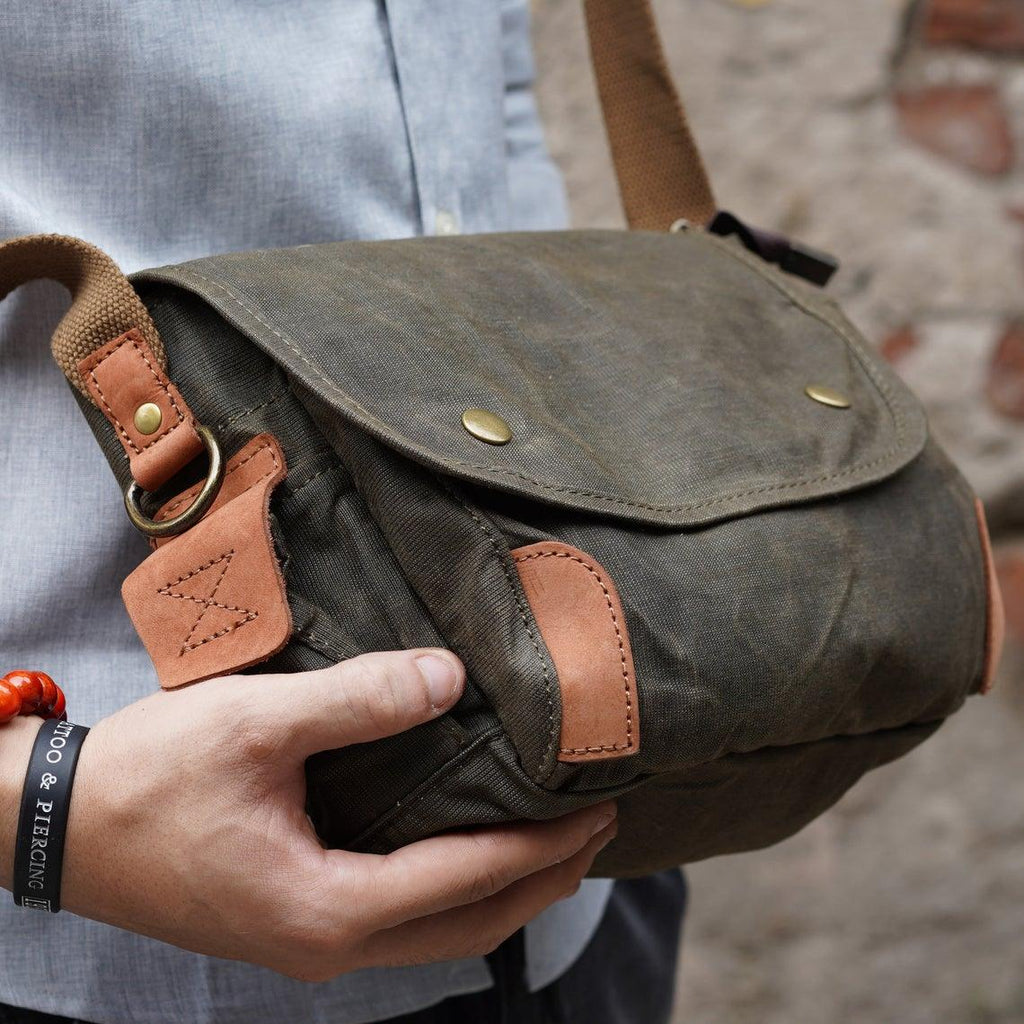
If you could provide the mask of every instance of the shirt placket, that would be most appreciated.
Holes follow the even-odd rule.
[[[503,117],[503,71],[492,55],[500,52],[500,14],[496,0],[476,0],[471,4],[449,0],[384,0],[415,178],[422,233],[442,235],[499,230],[507,225],[509,213]]]

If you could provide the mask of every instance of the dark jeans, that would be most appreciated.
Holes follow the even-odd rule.
[[[669,1024],[682,922],[686,904],[686,884],[681,872],[674,871],[616,883],[605,915],[595,935],[573,966],[554,983],[534,994],[527,992],[523,979],[524,947],[521,931],[488,957],[496,984],[485,992],[452,998],[425,1010],[392,1020],[388,1024]],[[46,1014],[0,1005],[0,1024],[85,1024]]]

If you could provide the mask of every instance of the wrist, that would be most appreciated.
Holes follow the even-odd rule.
[[[36,735],[44,722],[36,716],[17,717],[0,728],[0,886],[8,890],[12,889],[14,854],[22,794],[27,770]]]

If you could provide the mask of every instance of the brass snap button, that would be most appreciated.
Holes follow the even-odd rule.
[[[162,423],[162,412],[159,406],[151,402],[147,402],[138,407],[134,415],[134,424],[139,433],[146,435],[154,434],[159,430]]]
[[[805,389],[805,394],[814,401],[830,407],[843,409],[851,407],[850,399],[839,391],[825,385],[808,385]]]
[[[512,437],[512,432],[507,422],[499,416],[486,410],[478,408],[469,408],[462,414],[462,423],[466,430],[476,438],[489,444],[500,445],[507,443]]]

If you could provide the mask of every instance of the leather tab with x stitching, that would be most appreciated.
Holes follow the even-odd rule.
[[[271,491],[285,475],[284,457],[275,440],[267,434],[253,439],[228,464],[222,494],[210,512],[187,533],[162,543],[125,581],[121,593],[133,622],[157,670],[161,686],[168,689],[246,668],[270,657],[284,646],[292,632],[290,612],[269,529],[268,506]],[[189,500],[187,492],[175,501]]]

